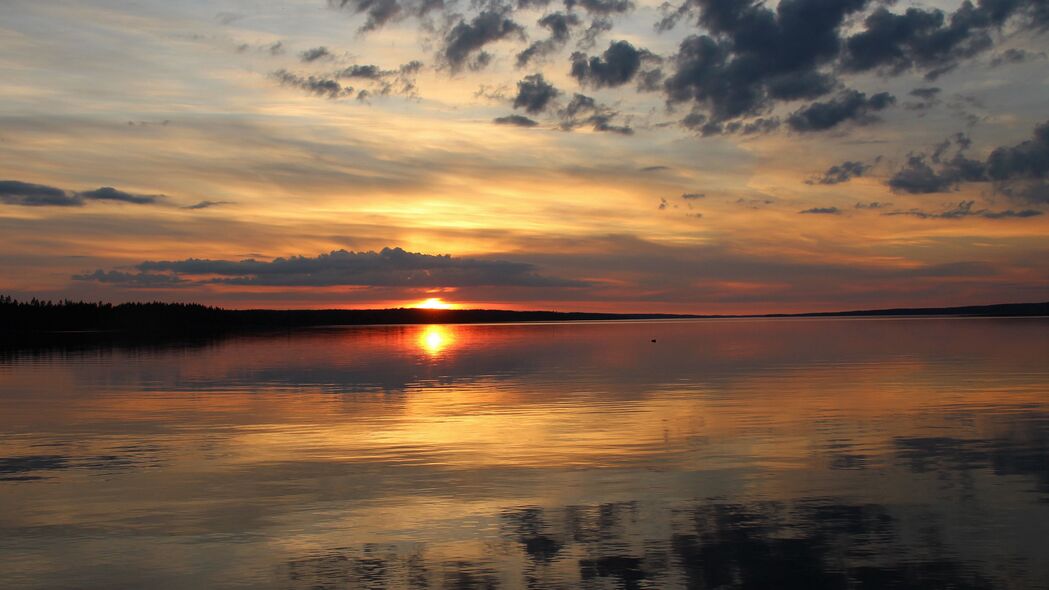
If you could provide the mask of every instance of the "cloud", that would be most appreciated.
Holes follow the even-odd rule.
[[[553,85],[546,82],[542,74],[532,74],[517,83],[518,92],[513,101],[513,108],[524,108],[528,114],[537,114],[543,111],[552,100],[557,97],[560,93]]]
[[[305,63],[308,63],[323,59],[331,59],[333,56],[327,48],[323,46],[318,47],[306,50],[300,53],[300,60]]]
[[[990,67],[999,67],[1005,65],[1024,63],[1047,58],[1047,52],[1038,52],[1037,53],[1016,48],[1010,48],[992,58],[990,62]]]
[[[582,22],[578,15],[573,13],[555,12],[544,16],[537,21],[539,26],[549,30],[549,38],[533,42],[529,47],[517,54],[516,59],[516,64],[518,68],[527,66],[532,60],[550,55],[565,46],[570,37],[572,28],[577,27]]]
[[[706,116],[701,113],[694,112],[687,115],[680,123],[687,128],[700,131],[703,136],[737,134],[743,135],[764,134],[773,132],[781,126],[781,122],[778,117],[758,118],[747,121],[732,121],[725,123],[708,120]]]
[[[150,195],[134,194],[118,190],[112,187],[102,187],[94,190],[81,192],[77,193],[78,196],[86,200],[107,201],[123,202],[133,204],[154,204],[165,198],[163,195]]]
[[[1035,127],[1033,134],[1033,138],[1011,147],[1000,147],[994,150],[988,158],[986,164],[987,177],[996,184],[996,190],[1016,199],[1032,203],[1049,204],[1049,127],[1049,120]]]
[[[615,133],[623,135],[632,135],[635,131],[627,125],[620,125],[614,124],[615,119],[619,116],[618,112],[588,96],[576,93],[566,107],[558,113],[561,118],[560,126],[562,130],[568,131],[585,126],[591,126],[594,131]]]
[[[864,163],[860,161],[845,161],[840,164],[834,165],[829,168],[822,174],[813,178],[806,180],[806,184],[810,184],[833,185],[847,182],[853,178],[863,176],[874,165]]]
[[[414,96],[416,91],[415,77],[423,66],[422,62],[414,60],[399,66],[397,69],[384,69],[374,64],[356,64],[347,67],[337,73],[337,78],[347,78],[372,83],[372,91],[384,96],[395,94]],[[359,93],[358,98],[362,98]]]
[[[947,192],[955,189],[959,183],[964,181],[977,182],[985,179],[985,172],[983,164],[960,155],[942,164],[935,171],[930,164],[927,156],[923,154],[912,154],[907,158],[907,163],[888,180],[888,184],[895,193],[925,194]]]
[[[612,14],[629,12],[634,9],[634,3],[630,0],[564,0],[564,5],[571,10],[577,6],[581,7],[589,13],[605,16]]]
[[[496,7],[484,10],[468,22],[463,18],[445,34],[439,57],[454,73],[468,65],[478,70],[490,61],[490,56],[481,49],[490,43],[509,38],[524,39],[524,28],[509,17],[509,9]],[[470,57],[474,57],[474,61],[470,62]]]
[[[576,93],[566,107],[560,112],[563,119],[573,119],[581,114],[597,110],[598,106],[595,100],[591,97],[582,94]]]
[[[822,214],[837,215],[842,212],[836,207],[817,207],[800,211],[797,213],[804,214]]]
[[[271,77],[278,81],[282,86],[298,88],[312,94],[334,100],[343,97],[352,95],[354,91],[353,87],[341,85],[337,80],[329,78],[319,77],[311,75],[307,76],[301,76],[282,69],[272,73]]]
[[[859,202],[855,204],[855,209],[881,209],[890,207],[893,203],[885,202],[881,202],[873,201],[871,202]]]
[[[81,206],[91,201],[109,201],[143,205],[160,203],[165,199],[164,195],[150,195],[130,193],[110,187],[102,187],[93,190],[74,192],[54,187],[11,180],[2,180],[0,184],[0,203],[24,206]]]
[[[997,147],[984,162],[965,157],[964,153],[971,143],[968,137],[960,133],[936,146],[931,154],[913,153],[909,155],[906,164],[889,179],[888,184],[893,191],[917,194],[941,193],[956,189],[959,184],[967,182],[993,182],[995,191],[1022,202],[1041,204],[1049,204],[1049,120],[1034,129],[1032,138],[1014,146]],[[946,152],[952,144],[958,149],[952,158],[946,157]]]
[[[716,124],[736,118],[764,115],[776,102],[817,98],[830,92],[840,84],[826,69],[837,59],[841,44],[840,29],[849,15],[864,8],[868,0],[783,0],[774,11],[759,3],[724,0],[688,0],[659,25],[666,30],[683,17],[695,17],[698,23],[708,31],[709,35],[692,35],[682,41],[672,61],[674,67],[663,86],[670,104],[688,102],[703,110],[707,121]]]
[[[313,257],[299,256],[275,259],[269,262],[250,259],[236,261],[197,259],[166,261],[147,261],[137,265],[138,274],[101,270],[86,274],[76,275],[74,279],[135,285],[154,284],[164,281],[197,285],[218,284],[249,286],[319,287],[324,286],[427,287],[458,287],[499,286],[532,287],[579,287],[588,284],[580,281],[549,277],[539,274],[534,266],[526,263],[407,252],[400,248],[385,248],[380,251],[355,252],[339,250]]]
[[[694,113],[681,122],[708,135],[726,132],[725,121],[766,115],[780,102],[818,99],[841,88],[840,74],[872,71],[895,76],[911,69],[922,70],[930,80],[954,67],[962,60],[988,49],[995,42],[991,34],[1013,17],[1021,16],[1023,25],[1045,30],[1049,25],[1049,12],[1040,0],[985,0],[974,5],[967,1],[956,11],[946,16],[942,11],[913,8],[897,14],[880,5],[862,21],[862,28],[848,37],[845,32],[852,24],[852,16],[865,11],[870,0],[782,0],[772,10],[762,2],[726,0],[686,0],[678,6],[663,5],[663,18],[656,24],[657,31],[668,31],[683,19],[694,20],[707,34],[690,36],[681,41],[663,86],[669,104],[692,103]],[[820,130],[832,127],[813,127],[796,118],[803,130]]]
[[[359,32],[368,32],[376,30],[391,22],[395,22],[408,17],[421,18],[433,11],[444,9],[444,0],[327,0],[330,7],[341,9],[345,9],[357,14],[367,14],[366,23],[360,27]]]
[[[0,180],[0,203],[11,205],[28,206],[83,206],[83,199],[77,195],[68,193],[64,190],[58,188],[12,180]]]
[[[825,131],[846,122],[852,122],[859,125],[865,125],[880,120],[873,113],[895,104],[896,100],[891,94],[882,92],[868,98],[865,93],[854,90],[845,90],[829,101],[825,102],[815,102],[792,113],[787,121],[792,129],[799,132],[808,132]]]
[[[681,195],[682,199],[687,201],[694,200],[702,199],[706,197],[706,194],[696,193],[685,193]]]
[[[613,28],[613,23],[608,17],[597,17],[592,20],[590,24],[577,41],[576,47],[581,50],[587,50],[593,48],[596,44],[597,38],[602,34],[609,31]]]
[[[859,72],[876,70],[893,76],[912,69],[923,71],[927,79],[933,79],[954,68],[963,60],[984,52],[993,46],[992,33],[1003,26],[1008,19],[1017,14],[1026,15],[1029,25],[1039,21],[1045,24],[1045,14],[1040,15],[1036,7],[1038,0],[983,0],[976,4],[966,1],[949,16],[937,9],[908,8],[904,13],[893,13],[884,7],[879,7],[865,18],[863,30],[845,40],[842,65],[846,71]]]
[[[609,132],[624,135],[634,135],[634,130],[628,125],[618,125],[614,124],[614,120],[618,113],[597,113],[587,118],[586,123],[591,124],[594,131],[603,132]]]
[[[639,70],[643,61],[650,61],[659,59],[645,49],[637,49],[627,41],[613,41],[602,55],[589,57],[580,51],[572,54],[571,59],[572,65],[570,74],[583,85],[588,85],[596,88],[620,86],[630,81]]]
[[[513,114],[496,118],[492,122],[501,125],[510,125],[522,127],[534,127],[539,124],[534,120],[524,116]]]
[[[941,88],[937,87],[917,87],[910,91],[909,94],[927,101],[936,98],[941,92]]]
[[[136,287],[165,287],[186,284],[186,281],[175,275],[140,272],[136,273],[130,273],[119,271],[104,271],[100,269],[90,273],[73,275],[71,279],[79,281],[89,281],[110,284],[118,284]]]
[[[1009,210],[995,211],[984,209],[974,209],[975,201],[960,201],[957,205],[943,211],[934,213],[918,209],[900,210],[882,213],[887,216],[912,216],[924,219],[960,219],[968,217],[980,217],[990,219],[1027,218],[1044,215],[1042,211],[1029,209],[1021,210]]]
[[[231,201],[220,201],[202,200],[195,204],[183,207],[184,209],[195,210],[199,210],[222,205],[235,204]]]
[[[905,109],[913,111],[925,111],[941,103],[938,97],[941,93],[941,88],[937,87],[918,87],[911,90],[908,94],[919,99],[917,102],[912,101],[902,104]]]

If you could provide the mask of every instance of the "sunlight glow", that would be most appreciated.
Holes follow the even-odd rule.
[[[449,303],[444,301],[440,298],[429,298],[427,299],[412,306],[412,307],[422,309],[456,309],[459,307],[455,304]]]

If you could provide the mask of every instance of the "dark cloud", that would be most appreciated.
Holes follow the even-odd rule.
[[[908,93],[912,96],[918,97],[924,100],[932,100],[938,96],[941,92],[940,87],[919,87],[913,89]]]
[[[1033,52],[1015,48],[1010,48],[1000,54],[994,56],[990,62],[991,67],[998,67],[1004,65],[1018,64],[1041,59],[1046,59],[1047,55],[1046,52]]]
[[[947,192],[955,189],[960,182],[967,181],[975,182],[985,180],[984,166],[980,162],[966,158],[960,154],[948,161],[941,163],[935,171],[930,164],[930,159],[925,154],[912,154],[907,158],[907,163],[888,180],[888,184],[893,191],[914,194],[923,194]]]
[[[87,191],[73,192],[53,187],[10,180],[0,181],[0,203],[25,206],[81,206],[90,201],[106,201],[121,202],[133,204],[157,204],[166,198],[162,195],[151,195],[128,193],[109,186]]]
[[[285,51],[283,44],[280,40],[269,45],[267,49],[270,54],[274,56],[282,55]]]
[[[708,128],[704,126],[705,130],[710,132],[717,131],[718,133],[747,135],[771,133],[780,127],[782,121],[777,117],[769,117],[767,118],[758,118],[748,121],[733,121],[723,124],[725,125],[717,124]]]
[[[611,112],[609,113],[597,113],[589,117],[586,122],[592,125],[592,130],[600,132],[609,132],[624,135],[634,135],[634,130],[628,125],[620,125],[614,124],[614,120],[618,113]]]
[[[484,46],[490,43],[509,38],[524,39],[524,28],[510,18],[509,9],[497,7],[484,10],[468,22],[463,18],[447,32],[444,38],[440,58],[454,73],[466,66],[481,68],[492,58],[485,52],[481,51]],[[473,62],[469,61],[473,56]]]
[[[77,275],[76,279],[133,284],[163,280],[194,285],[213,284],[317,287],[345,285],[364,286],[426,287],[503,286],[534,287],[568,287],[585,286],[583,282],[540,275],[534,266],[528,263],[413,253],[397,248],[385,248],[379,252],[356,252],[340,250],[314,257],[299,256],[275,259],[269,262],[250,259],[237,261],[193,259],[170,261],[146,261],[136,266],[137,274],[114,271],[98,271],[89,274]]]
[[[488,100],[501,102],[506,100],[508,97],[509,87],[505,84],[493,85],[491,86],[483,84],[472,94],[476,98],[484,98]]]
[[[582,8],[589,13],[604,16],[629,12],[634,9],[634,3],[630,0],[564,0],[564,3],[567,8],[572,9],[578,6]]]
[[[388,74],[388,71],[383,70],[377,66],[373,65],[353,65],[344,69],[340,74],[341,77],[352,78],[362,78],[372,80],[379,80]]]
[[[329,50],[323,46],[318,47],[306,50],[300,53],[300,60],[305,63],[308,63],[323,59],[329,59],[333,57]]]
[[[887,216],[912,216],[924,219],[960,219],[968,217],[980,217],[990,219],[1027,218],[1041,216],[1044,212],[1030,209],[994,211],[986,209],[974,209],[975,201],[970,200],[960,202],[955,206],[940,212],[928,212],[920,209],[900,210],[882,213]]]
[[[661,24],[662,29],[670,28],[681,18],[694,16],[710,35],[692,35],[683,40],[673,61],[674,69],[663,85],[670,103],[690,102],[705,112],[706,121],[715,125],[728,120],[764,114],[778,101],[818,98],[832,91],[839,83],[824,69],[837,60],[841,44],[840,29],[848,16],[864,8],[868,0],[782,0],[774,11],[759,3],[728,0],[688,0]]]
[[[859,72],[875,70],[894,75],[913,69],[923,71],[929,80],[953,69],[962,61],[990,49],[994,42],[992,35],[1012,17],[1018,15],[1024,19],[1023,26],[1045,27],[1049,22],[1049,11],[1042,0],[981,0],[975,4],[966,1],[950,15],[936,9],[909,8],[903,13],[893,13],[881,6],[865,18],[864,30],[846,39],[842,62],[845,71]]]
[[[884,202],[880,202],[875,201],[871,202],[860,202],[856,203],[855,208],[858,209],[882,209],[890,207],[893,203]]]
[[[232,204],[235,202],[229,201],[217,201],[203,200],[195,204],[183,207],[185,209],[195,210],[204,209],[217,206]]]
[[[12,180],[1,180],[0,185],[0,203],[11,205],[30,206],[80,206],[84,204],[82,198],[75,194],[70,194],[66,191],[58,188]]]
[[[697,193],[686,193],[681,195],[681,198],[685,200],[696,200],[705,198],[706,196],[705,194]]]
[[[1049,204],[1049,120],[1034,129],[1033,138],[1011,147],[1000,147],[994,150],[988,158],[986,164],[986,169],[989,179],[996,184],[996,190],[1018,200],[1031,203]]]
[[[376,30],[390,22],[395,22],[408,17],[421,18],[433,11],[444,9],[444,0],[328,0],[329,5],[336,8],[349,10],[355,14],[367,14],[366,23],[359,29],[362,33]]]
[[[146,195],[129,193],[124,191],[118,190],[112,187],[102,187],[95,190],[80,192],[76,194],[85,200],[108,201],[123,202],[133,204],[153,204],[158,202],[165,197],[162,195]]]
[[[581,52],[574,53],[571,57],[572,65],[570,74],[583,85],[588,85],[596,88],[620,86],[630,81],[639,70],[643,61],[650,61],[658,58],[646,50],[636,48],[627,41],[616,41],[611,43],[601,56],[587,56]]]
[[[807,184],[833,185],[847,182],[853,178],[863,176],[873,165],[858,161],[845,161],[840,164],[834,165],[829,168],[822,174],[813,178],[806,180]]]
[[[930,154],[914,153],[909,155],[906,164],[889,179],[888,184],[894,191],[916,194],[938,193],[951,191],[963,182],[992,182],[995,190],[1018,201],[1039,204],[1049,204],[1049,121],[1035,127],[1033,138],[1016,145],[999,147],[984,162],[968,158],[963,154],[971,144],[971,140],[963,134],[958,134],[936,146]],[[953,145],[957,149],[952,157],[947,157],[947,151]]]
[[[904,103],[903,107],[908,110],[915,111],[926,111],[941,103],[938,97],[942,91],[939,87],[919,87],[911,90],[908,94],[921,100],[918,101],[912,101]]]
[[[604,17],[595,17],[587,28],[580,36],[577,42],[577,48],[581,50],[587,50],[592,48],[596,45],[597,39],[600,35],[611,30],[613,26],[612,21],[608,18]]]
[[[648,166],[640,168],[640,172],[658,172],[663,171],[670,170],[670,167],[662,165],[656,165],[654,166]]]
[[[518,91],[513,102],[514,109],[523,108],[528,114],[539,114],[561,93],[551,84],[546,82],[542,74],[532,74],[517,83]]]
[[[576,93],[566,107],[561,112],[562,118],[569,119],[573,119],[581,114],[597,110],[598,106],[595,100],[591,97]]]
[[[1016,218],[1026,218],[1044,215],[1042,211],[1030,209],[1026,209],[1022,210],[1014,210],[992,211],[986,210],[978,212],[980,216],[991,219]]]
[[[312,94],[332,99],[352,95],[355,90],[351,87],[342,85],[335,79],[313,76],[301,76],[282,69],[272,73],[271,77],[278,81],[283,86],[298,88]]]
[[[897,15],[882,5],[866,16],[861,30],[846,38],[842,32],[852,16],[865,10],[869,0],[782,0],[772,10],[762,2],[723,0],[686,0],[676,8],[666,4],[656,30],[667,31],[683,19],[693,19],[707,34],[690,36],[682,41],[663,86],[669,103],[693,103],[693,113],[682,122],[706,135],[727,132],[726,121],[766,115],[779,101],[816,100],[842,87],[836,73],[876,70],[891,75],[918,68],[931,79],[954,67],[957,63],[992,46],[992,34],[1013,16],[1022,15],[1025,24],[1045,29],[1049,22],[1041,0],[985,0],[974,5],[967,1],[949,16],[938,10],[910,9]],[[803,118],[795,118],[799,130],[823,130],[834,126],[811,125]],[[813,113],[832,114],[825,107]],[[917,103],[915,108],[928,108],[931,104]]]
[[[566,107],[560,110],[558,114],[561,118],[560,126],[563,130],[568,131],[585,126],[590,126],[594,131],[615,133],[623,135],[632,135],[635,131],[628,125],[620,125],[613,123],[620,114],[607,106],[599,103],[591,97],[576,93]]]
[[[842,212],[836,207],[817,207],[800,211],[797,213],[804,214],[822,214],[837,215]]]
[[[582,22],[579,16],[573,13],[555,12],[544,16],[537,21],[539,26],[549,30],[549,38],[534,42],[529,47],[517,54],[516,59],[517,67],[524,67],[531,61],[551,54],[564,47],[570,37],[572,28],[577,27]]]
[[[637,87],[639,91],[648,92],[655,92],[661,90],[665,75],[661,68],[655,68],[647,70],[643,70],[637,74]]]
[[[366,81],[372,85],[372,89],[368,91],[362,91],[358,93],[358,99],[362,100],[373,92],[384,96],[392,94],[415,95],[416,88],[415,76],[423,67],[422,62],[416,60],[401,65],[396,69],[384,69],[374,64],[357,64],[349,66],[338,72],[337,77]]]
[[[874,113],[895,104],[895,97],[884,92],[868,97],[865,93],[854,90],[845,90],[827,102],[815,102],[792,113],[787,121],[792,129],[799,132],[811,132],[828,130],[846,122],[850,122],[860,125],[868,124],[879,120]]]
[[[514,114],[496,118],[492,122],[501,125],[510,125],[522,127],[534,127],[538,125],[536,121],[527,117],[520,115]]]
[[[136,287],[165,287],[183,284],[188,282],[175,275],[143,272],[133,273],[118,271],[104,271],[100,269],[90,273],[74,275],[70,278],[79,281],[90,281],[109,284],[118,284]]]

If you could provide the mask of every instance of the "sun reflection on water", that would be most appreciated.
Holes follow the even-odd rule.
[[[418,340],[419,345],[425,353],[431,356],[438,356],[450,346],[454,341],[454,336],[451,330],[447,326],[439,325],[430,325],[421,331]]]

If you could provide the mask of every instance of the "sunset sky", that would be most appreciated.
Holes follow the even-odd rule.
[[[1049,9],[1044,0],[933,1],[807,0],[755,3],[732,0],[301,0],[69,1],[4,0],[0,19],[0,293],[20,298],[190,301],[233,307],[392,307],[439,299],[467,307],[642,312],[746,313],[1046,301],[1049,296]]]

